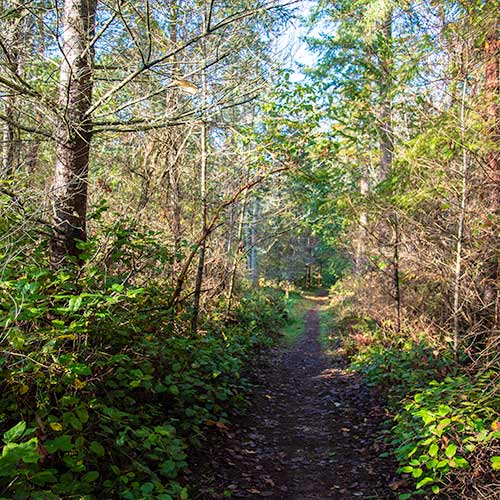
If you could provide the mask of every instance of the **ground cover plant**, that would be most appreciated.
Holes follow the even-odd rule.
[[[499,416],[498,373],[494,370],[477,371],[456,360],[452,351],[441,345],[424,333],[411,330],[403,330],[396,334],[389,326],[379,325],[354,307],[345,288],[340,283],[334,288],[333,303],[329,312],[335,329],[341,332],[344,350],[351,356],[352,369],[363,374],[369,383],[386,393],[393,426],[386,438],[394,447],[394,453],[400,465],[399,471],[413,487],[413,492],[400,494],[401,500],[421,495],[457,495],[463,498],[494,495],[499,457]]]
[[[42,267],[31,255],[31,264],[22,266],[14,258],[0,285],[2,292],[2,318],[7,346],[1,360],[1,374],[0,433],[3,437],[0,461],[0,490],[5,498],[113,497],[130,498],[188,499],[189,491],[181,478],[188,465],[190,449],[202,446],[205,428],[226,422],[230,408],[244,407],[247,384],[241,373],[249,358],[275,341],[277,330],[282,323],[285,304],[283,293],[271,290],[249,291],[234,310],[231,321],[221,321],[216,308],[206,317],[203,335],[189,333],[186,311],[167,309],[171,289],[151,280],[142,286],[124,282],[124,275],[104,276],[95,268],[86,274],[78,269],[54,271]],[[155,244],[151,236],[148,245]]]

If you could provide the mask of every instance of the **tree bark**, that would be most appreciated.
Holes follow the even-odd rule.
[[[200,176],[200,195],[202,207],[202,232],[207,233],[208,212],[207,199],[207,165],[208,153],[207,149],[208,141],[208,126],[206,117],[207,91],[207,84],[206,63],[207,57],[206,40],[203,40],[202,48],[203,54],[201,77],[202,96],[201,101],[202,112],[201,133],[200,145],[201,149]],[[206,239],[203,239],[200,246],[197,272],[193,300],[193,309],[191,325],[193,333],[197,331],[198,320],[204,271],[206,250]],[[207,7],[206,2],[203,5],[203,31],[206,32],[207,14]]]
[[[462,277],[462,258],[464,234],[467,197],[467,186],[468,162],[466,144],[466,132],[465,115],[466,105],[465,101],[467,93],[467,81],[464,77],[461,110],[460,116],[461,128],[462,152],[462,167],[461,169],[462,183],[460,199],[456,243],[455,271],[454,282],[453,316],[454,326],[453,348],[455,356],[457,358],[460,341],[460,293]]]
[[[248,188],[244,193],[240,215],[238,225],[236,241],[237,241],[237,246],[235,254],[231,271],[230,282],[227,300],[226,315],[229,315],[231,310],[234,291],[236,280],[236,275],[240,259],[239,255],[243,252],[244,247],[243,240],[243,230],[246,211],[247,202],[248,194]]]
[[[92,131],[91,119],[86,115],[91,105],[93,80],[92,74],[93,52],[89,42],[94,37],[97,0],[66,0],[64,4],[62,44],[62,56],[59,81],[59,96],[60,116],[56,131],[56,161],[53,194],[53,216],[54,234],[51,247],[51,262],[53,267],[57,269],[67,262],[69,256],[78,258],[80,251],[77,246],[78,241],[86,241],[87,188],[90,146]]]
[[[484,53],[486,63],[485,70],[485,91],[487,104],[487,108],[486,112],[488,124],[488,130],[493,146],[487,154],[488,173],[491,179],[492,184],[491,197],[491,208],[495,210],[498,208],[500,194],[498,189],[500,182],[499,160],[500,152],[500,111],[498,101],[500,72],[499,68],[500,60],[500,41],[498,29],[496,25],[489,33],[485,42]]]
[[[487,170],[489,201],[489,212],[493,218],[493,226],[491,230],[490,245],[492,254],[486,258],[486,270],[484,294],[484,305],[489,317],[488,321],[491,331],[497,330],[499,321],[499,302],[498,279],[500,273],[498,255],[496,251],[498,247],[497,232],[498,227],[497,220],[500,197],[500,174],[499,167],[500,145],[500,107],[498,103],[500,84],[500,72],[499,68],[500,60],[500,42],[498,22],[494,22],[486,38],[484,46],[485,78],[486,117],[489,138],[492,144],[487,154]],[[494,21],[499,21],[497,16]]]
[[[393,275],[394,297],[396,308],[396,332],[400,333],[401,329],[402,311],[401,294],[400,271],[400,258],[399,254],[400,238],[399,218],[395,210],[392,216],[393,238]]]
[[[380,155],[380,179],[383,183],[390,175],[393,167],[394,147],[394,138],[392,120],[392,102],[391,91],[393,75],[392,46],[393,44],[392,33],[393,12],[391,8],[387,13],[382,25],[382,29],[384,45],[381,49],[380,60],[380,72],[381,76],[380,87],[381,110],[380,115],[379,133]],[[392,227],[393,238],[392,239],[393,253],[392,257],[394,297],[396,310],[396,331],[399,332],[401,328],[402,307],[401,298],[400,273],[400,254],[399,250],[400,242],[400,231],[398,214],[395,209],[391,209],[389,216],[389,223]]]
[[[20,142],[19,131],[13,124],[16,120],[17,116],[18,100],[14,90],[11,90],[9,94],[3,97],[6,120],[3,124],[2,137],[2,154],[1,177],[5,179],[9,178],[17,169],[19,165]],[[23,17],[22,12],[16,12],[14,19],[7,21],[4,27],[5,31],[3,34],[4,38],[3,42],[5,47],[8,52],[5,52],[6,61],[9,71],[16,76],[20,70],[20,61],[23,43],[21,25]],[[11,1],[12,9],[17,11],[22,9],[19,0]]]
[[[252,221],[250,231],[250,242],[249,265],[251,277],[252,286],[256,287],[258,284],[258,273],[257,250],[257,245],[256,222],[260,206],[259,198],[256,195],[254,202],[252,217]]]
[[[387,179],[390,173],[392,166],[394,150],[393,137],[391,83],[392,85],[392,22],[393,12],[391,8],[388,12],[383,22],[382,28],[383,38],[385,43],[380,56],[380,71],[381,75],[380,84],[380,94],[381,104],[379,129],[380,141],[380,178],[382,182]]]

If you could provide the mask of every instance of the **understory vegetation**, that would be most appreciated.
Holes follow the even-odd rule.
[[[454,356],[453,350],[438,337],[434,337],[427,332],[407,327],[396,333],[388,324],[380,324],[366,314],[353,297],[357,287],[347,280],[333,287],[331,306],[328,311],[329,329],[341,334],[343,351],[351,358],[352,369],[363,374],[368,382],[386,395],[393,425],[387,439],[394,447],[394,453],[400,465],[399,471],[405,480],[394,485],[396,490],[412,484],[414,492],[399,494],[401,500],[420,495],[440,493],[460,498],[493,498],[496,493],[496,478],[500,465],[500,424],[498,417],[500,398],[498,391],[498,371],[487,367],[478,370]]]
[[[51,271],[44,267],[39,255],[21,255],[9,263],[1,284],[2,295],[9,296],[10,308],[4,301],[1,314],[2,323],[9,327],[0,368],[2,378],[0,412],[3,451],[0,460],[0,489],[2,497],[51,499],[69,497],[186,499],[189,493],[181,477],[187,468],[190,449],[203,446],[204,432],[208,427],[223,425],[231,408],[244,407],[247,384],[241,372],[261,349],[272,344],[285,315],[285,294],[268,289],[248,291],[229,318],[223,319],[224,304],[216,304],[203,320],[202,331],[194,335],[189,329],[186,310],[180,309],[175,313],[167,307],[172,291],[153,276],[141,283],[127,283],[126,272],[109,274],[90,262],[86,273],[77,275],[68,270]],[[151,234],[140,250],[154,253],[155,241]],[[134,251],[133,246],[121,245],[121,252]]]

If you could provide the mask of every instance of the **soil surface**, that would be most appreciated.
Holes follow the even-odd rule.
[[[308,311],[305,317],[305,331],[295,345],[287,350],[275,350],[267,361],[257,371],[253,397],[254,405],[246,416],[234,422],[232,426],[214,429],[214,443],[192,469],[203,477],[197,478],[199,498],[204,500],[228,498],[306,500],[363,498],[386,499],[398,497],[390,487],[396,488],[395,467],[390,458],[379,457],[388,450],[380,437],[386,418],[382,402],[377,394],[364,385],[358,375],[349,370],[347,360],[339,348],[324,355],[319,340],[319,316],[317,307]]]

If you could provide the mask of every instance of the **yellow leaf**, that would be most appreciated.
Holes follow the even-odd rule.
[[[19,388],[19,394],[23,395],[27,393],[29,389],[29,386],[22,384]]]
[[[86,383],[82,381],[77,378],[74,382],[74,385],[77,390],[81,389],[85,387]]]
[[[62,429],[63,428],[61,423],[56,422],[52,422],[51,424],[50,422],[50,427],[55,431],[61,431]]]
[[[198,87],[186,80],[182,80],[178,79],[179,80],[174,80],[173,83],[177,85],[179,87],[186,93],[192,95],[198,93]]]
[[[73,334],[65,334],[57,337],[58,340],[75,340],[76,336]]]

